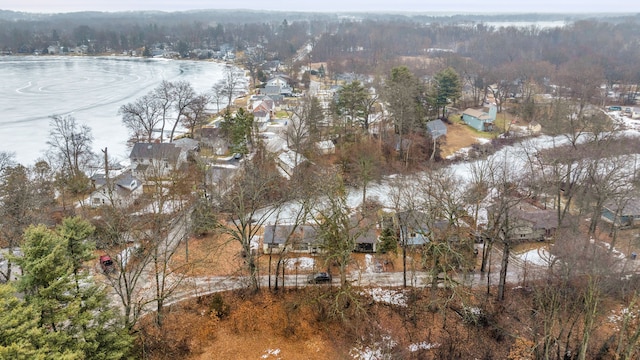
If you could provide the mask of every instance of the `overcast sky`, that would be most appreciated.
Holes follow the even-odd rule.
[[[321,1],[312,0],[149,0],[1,0],[0,9],[5,10],[52,13],[82,11],[122,11],[145,10],[180,11],[199,9],[235,9],[311,11],[333,12],[340,11],[365,11],[424,12],[487,13],[540,12],[549,13],[640,13],[640,2],[636,0],[619,0],[612,3],[600,0],[495,0],[491,1],[477,0],[328,0]]]

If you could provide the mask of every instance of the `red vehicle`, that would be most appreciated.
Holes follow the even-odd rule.
[[[109,255],[101,255],[99,259],[100,265],[104,273],[110,273],[115,271],[114,263]]]

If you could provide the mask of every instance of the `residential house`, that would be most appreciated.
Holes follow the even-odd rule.
[[[218,127],[203,127],[200,132],[200,141],[202,145],[211,149],[216,156],[222,156],[228,154],[229,150],[229,143],[227,139],[222,135],[222,129]]]
[[[316,229],[310,225],[290,225],[277,224],[273,225],[267,225],[264,227],[263,240],[263,253],[279,253],[283,251],[314,253],[321,251],[321,245],[317,235]]]
[[[94,190],[89,197],[91,207],[98,207],[104,205],[112,205],[118,207],[129,207],[142,193],[142,185],[140,181],[132,175],[132,171],[130,170],[119,175],[112,179],[108,183],[104,174],[95,175],[91,178]]]
[[[131,164],[132,173],[134,177],[145,180],[151,178],[161,178],[166,176],[186,162],[186,153],[173,143],[136,143],[133,148],[129,156]]]
[[[284,177],[289,178],[293,176],[299,166],[304,163],[308,161],[303,155],[293,150],[286,150],[278,155],[276,159],[276,163],[277,163],[281,172]]]
[[[47,53],[50,55],[55,55],[62,54],[63,50],[61,46],[57,45],[49,45],[47,49]]]
[[[272,95],[259,94],[255,94],[257,95],[252,95],[250,99],[251,102],[256,103],[260,101],[269,101],[273,102],[272,108],[277,111],[283,103],[285,99],[284,95],[278,95],[270,94]]]
[[[259,131],[264,131],[272,117],[274,108],[274,102],[269,99],[256,102],[253,106],[252,113],[254,117],[254,122]]]
[[[460,240],[459,235],[455,234],[447,233],[451,226],[448,220],[433,220],[429,223],[428,215],[419,211],[411,210],[397,213],[394,220],[399,231],[398,237],[400,245],[405,245],[408,247],[416,247],[423,246],[432,241],[432,237],[437,234],[451,242],[456,242]]]
[[[557,211],[549,209],[541,209],[525,204],[512,210],[510,215],[513,225],[509,232],[511,240],[522,241],[543,241],[554,235],[558,225]]]
[[[433,147],[431,155],[432,160],[436,157],[437,143],[439,138],[446,136],[447,132],[447,127],[445,123],[439,119],[434,120],[430,121],[426,124],[427,131],[433,140]]]
[[[509,227],[507,230],[508,240],[525,242],[530,241],[543,241],[554,235],[558,227],[558,221],[556,211],[549,209],[541,209],[524,201],[509,210]],[[493,212],[493,205],[488,208],[489,223],[493,223],[492,218],[495,216]]]
[[[482,110],[472,109],[470,108],[465,110],[462,115],[462,120],[468,125],[479,131],[493,131],[494,127],[494,123],[496,119],[497,113],[497,108],[495,105],[491,105],[487,108],[483,108]]]
[[[636,225],[640,219],[640,197],[633,196],[621,202],[610,201],[606,202],[603,207],[602,218],[618,226],[625,227],[631,227]]]
[[[264,88],[260,91],[266,95],[280,95],[289,96],[293,93],[293,88],[289,84],[287,80],[284,76],[278,75],[268,80]]]
[[[206,183],[209,185],[219,186],[223,185],[229,181],[238,172],[238,167],[234,165],[228,164],[213,164],[206,173]]]
[[[172,142],[176,146],[181,149],[182,152],[186,152],[187,154],[194,153],[198,151],[199,151],[199,142],[193,139],[189,138],[179,138],[181,139],[177,139]]]
[[[349,233],[353,236],[355,241],[355,246],[354,251],[359,252],[376,252],[379,236],[374,222],[366,218],[359,220],[359,215],[355,214],[350,217],[351,228]]]
[[[275,224],[277,225],[267,225],[264,227],[263,240],[263,253],[278,253],[292,249],[294,243],[300,243],[303,237],[303,230],[301,226]]]
[[[399,230],[399,235],[398,239],[400,245],[410,247],[423,246],[430,242],[429,235],[429,228],[426,222],[427,215],[421,212],[411,210],[413,211],[404,211],[396,214],[396,219]]]

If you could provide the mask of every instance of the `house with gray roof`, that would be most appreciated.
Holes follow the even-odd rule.
[[[396,213],[396,219],[399,230],[399,244],[409,247],[422,246],[430,242],[429,235],[429,228],[426,222],[426,214],[418,211],[404,211]]]
[[[289,96],[293,93],[293,88],[289,84],[287,80],[284,76],[278,75],[268,80],[264,88],[260,92],[266,95],[280,95]]]
[[[189,153],[195,152],[199,151],[199,142],[196,140],[189,138],[184,137],[186,138],[183,138],[177,139],[172,142],[174,144],[181,149],[181,151]]]
[[[616,226],[629,227],[636,225],[640,220],[640,197],[633,196],[623,201],[609,201],[604,204],[602,214],[603,219],[616,225]]]
[[[166,176],[179,168],[182,164],[186,162],[186,152],[183,152],[181,148],[172,143],[135,143],[129,157],[130,158],[132,173],[134,177],[146,180],[150,178],[161,178]]]
[[[445,123],[441,120],[437,119],[427,122],[427,125],[426,123],[427,131],[432,139],[436,140],[442,136],[446,136],[447,132],[447,127]]]
[[[509,210],[509,216],[510,222],[508,232],[508,240],[516,242],[541,241],[548,239],[554,235],[558,227],[558,219],[556,211],[549,209],[542,209],[524,201]],[[495,214],[495,205],[487,207],[489,219],[489,223],[493,223],[493,218],[500,214]]]
[[[273,224],[275,225],[266,225],[264,228],[262,247],[264,253],[278,253],[284,251],[311,253],[315,253],[319,252],[321,248],[321,244],[318,238],[316,229],[311,225]]]
[[[300,165],[308,161],[306,157],[299,153],[293,150],[287,150],[277,155],[276,162],[282,175],[287,178],[291,178],[295,173]]]
[[[107,205],[124,208],[132,205],[137,198],[142,194],[142,184],[140,180],[134,177],[131,170],[129,170],[108,181],[103,174],[92,177],[92,183],[94,187],[94,191],[89,195],[90,206],[95,208],[100,206]]]
[[[200,142],[203,146],[211,149],[216,156],[222,156],[228,154],[229,150],[229,141],[223,135],[222,129],[218,127],[210,127],[206,126],[206,127],[201,128],[200,135]]]

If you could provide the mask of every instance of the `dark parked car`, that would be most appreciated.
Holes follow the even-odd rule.
[[[319,273],[315,273],[308,276],[308,283],[312,284],[327,283],[331,283],[332,279],[331,275],[329,273],[325,272],[317,272]]]

